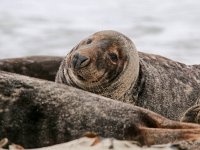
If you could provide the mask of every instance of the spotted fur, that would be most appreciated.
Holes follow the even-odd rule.
[[[114,99],[140,106],[158,113],[171,119],[178,120],[183,116],[186,110],[195,105],[196,101],[200,98],[200,65],[189,66],[157,55],[142,53],[137,51],[132,41],[124,35],[115,31],[102,31],[96,33],[82,41],[66,56],[61,65],[57,75],[56,82],[70,85]],[[78,71],[74,70],[70,67],[71,60],[76,51],[91,58],[91,62],[89,65]],[[80,75],[83,79],[78,77]],[[96,77],[97,81],[94,80]]]

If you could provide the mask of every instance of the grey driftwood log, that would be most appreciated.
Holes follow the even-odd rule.
[[[94,132],[103,137],[112,137],[124,140],[134,140],[146,145],[168,143],[183,140],[194,140],[200,137],[200,126],[196,124],[189,124],[172,121],[150,111],[131,105],[113,100],[87,92],[71,87],[47,81],[0,71],[0,138],[7,137],[11,142],[22,145],[27,148],[33,148],[47,146],[65,142],[79,138],[86,132]]]

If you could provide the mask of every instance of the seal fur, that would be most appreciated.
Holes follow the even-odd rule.
[[[86,39],[82,41],[74,48],[72,50],[65,58],[62,62],[56,77],[56,82],[60,83],[64,83],[70,85],[86,90],[114,99],[119,99],[124,101],[133,103],[133,99],[127,95],[127,91],[129,91],[132,87],[136,81],[139,73],[139,58],[135,46],[128,37],[125,36],[118,32],[112,31],[104,31],[102,32],[98,32]],[[97,82],[90,82],[80,80],[75,74],[76,71],[73,70],[70,65],[71,61],[71,56],[78,52],[86,55],[90,55],[91,59],[94,61],[91,65],[86,67],[86,70],[82,69],[82,73],[83,71],[87,72],[88,68],[91,67],[90,71],[94,73],[88,74],[85,78],[87,78],[90,76],[95,76],[95,70],[100,72],[98,68],[98,64],[101,64],[101,68],[105,68],[106,64],[102,64],[107,61],[106,58],[102,58],[98,55],[98,51],[102,51],[100,50],[105,49],[105,53],[108,49],[120,51],[123,58],[122,63],[116,62],[120,65],[124,65],[121,67],[121,71],[116,74],[112,72],[108,76],[113,76],[116,78],[109,77],[109,79],[105,78]],[[86,45],[87,41],[93,39],[93,43],[87,44]],[[89,50],[89,53],[84,52]]]
[[[62,62],[56,77],[56,82],[66,84],[114,99],[121,101],[130,103],[151,110],[171,119],[180,120],[186,110],[195,105],[200,96],[200,69],[199,65],[186,65],[166,58],[158,55],[148,54],[140,52],[138,53],[132,41],[124,35],[115,31],[100,31],[80,42],[65,58]],[[97,54],[103,49],[105,53],[111,49],[115,49],[119,52],[123,52],[122,62],[123,60],[123,69],[116,75],[111,73],[110,76],[115,78],[111,80],[107,80],[107,78],[102,78],[97,82],[90,82],[90,76],[96,76],[102,69],[108,67],[111,71],[113,67],[109,67],[109,62],[103,57],[100,56],[105,54],[103,53]],[[89,65],[84,67],[81,72],[93,72],[90,74],[85,74],[84,81],[80,80],[77,75],[78,70],[71,68],[72,58],[76,53],[80,53],[82,55],[88,55],[91,59]],[[101,69],[98,70],[97,64],[101,64]],[[87,43],[89,39],[91,43],[88,45]]]

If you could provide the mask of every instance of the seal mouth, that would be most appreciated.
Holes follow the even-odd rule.
[[[95,73],[90,73],[89,71],[85,72],[82,72],[81,70],[77,73],[78,72],[74,73],[73,71],[73,73],[77,78],[78,80],[83,82],[86,83],[86,82],[89,83],[96,83],[100,82],[105,78],[106,72],[104,72],[100,75],[98,76],[100,77],[95,77]],[[89,74],[86,73],[89,72]]]
[[[101,79],[102,81],[105,77],[106,72],[104,72],[103,75],[102,75],[98,78],[96,80],[92,81],[92,83],[96,83],[101,82]]]

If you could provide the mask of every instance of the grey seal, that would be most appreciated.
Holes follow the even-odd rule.
[[[69,52],[62,62],[58,71],[55,82],[69,85],[117,100],[129,103],[148,109],[174,120],[180,120],[183,116],[186,110],[195,105],[200,96],[200,65],[186,65],[166,58],[158,55],[143,53],[137,51],[133,42],[126,36],[116,31],[105,30],[95,33],[82,41]]]

